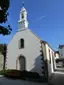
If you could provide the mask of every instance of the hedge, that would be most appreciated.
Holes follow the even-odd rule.
[[[0,75],[4,75],[6,77],[16,79],[39,79],[40,77],[38,73],[36,72],[29,72],[25,70],[23,71],[13,69],[9,69],[7,70],[3,71],[5,70],[0,71]]]

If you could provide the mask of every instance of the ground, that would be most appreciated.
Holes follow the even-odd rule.
[[[4,77],[0,77],[0,85],[47,85],[47,83],[37,83],[24,80],[18,80],[8,79]]]

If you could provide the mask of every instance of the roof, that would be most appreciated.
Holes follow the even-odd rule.
[[[64,45],[59,45],[59,47],[61,50],[64,46]]]
[[[41,39],[41,43],[47,44],[47,42],[42,40]]]
[[[23,6],[21,9],[21,12],[26,11],[26,10]]]
[[[39,40],[41,40],[34,32],[29,29],[28,29],[31,33],[35,35]]]
[[[48,43],[48,42],[41,40],[42,43],[47,44],[55,53],[55,50],[51,48],[51,47]]]
[[[38,39],[40,39],[41,43],[47,44],[55,53],[54,49],[52,49],[50,45],[49,45],[47,41],[41,40],[36,34],[29,29]]]
[[[49,43],[45,41],[40,39],[32,30],[28,29],[23,29],[25,30],[21,30],[21,31],[28,30],[36,36],[41,42],[42,43],[46,44],[55,52],[54,49],[53,50],[49,44],[48,44]],[[20,32],[20,31],[16,31],[19,32]]]
[[[54,52],[59,54],[59,51],[56,51]]]

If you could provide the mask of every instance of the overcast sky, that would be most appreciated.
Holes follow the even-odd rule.
[[[28,15],[29,29],[30,29],[38,36],[42,39],[40,40],[44,40],[47,41],[54,50],[57,50],[59,44],[64,44],[64,0],[24,0],[25,2],[25,7],[28,13]],[[0,43],[4,43],[8,44],[18,29],[18,22],[20,15],[20,11],[22,7],[22,0],[10,0],[10,7],[8,12],[9,12],[8,20],[7,24],[10,24],[13,30],[12,31],[11,35],[7,36],[0,35]]]

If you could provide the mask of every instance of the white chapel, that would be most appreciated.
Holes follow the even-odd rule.
[[[20,20],[18,22],[19,27],[18,28],[18,32],[16,32],[16,33],[10,42],[7,47],[8,51],[7,52],[7,69],[15,69],[20,70],[23,71],[21,70],[33,71],[37,72],[41,74],[42,74],[42,70],[41,66],[42,68],[42,63],[40,53],[41,48],[40,39],[28,28],[27,13],[26,9],[23,7],[22,8],[20,12]]]
[[[46,41],[43,41],[30,30],[28,26],[27,13],[26,9],[23,7],[22,8],[20,12],[20,20],[18,22],[18,30],[11,40],[7,46],[7,52],[6,59],[7,57],[6,62],[7,60],[6,65],[6,69],[14,69],[21,70],[21,71],[25,70],[33,72],[37,72],[38,73],[42,76],[44,71],[42,70],[44,70],[44,66],[43,62],[46,61],[47,61],[47,68],[45,70],[46,73],[48,69],[49,73],[48,71],[49,75],[48,73],[49,76],[53,71],[55,69],[51,68],[53,67],[53,59],[55,52],[49,45]]]

